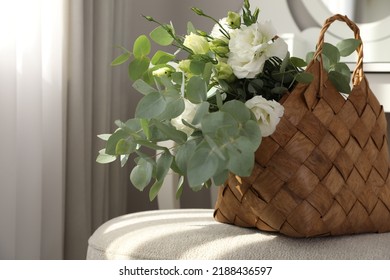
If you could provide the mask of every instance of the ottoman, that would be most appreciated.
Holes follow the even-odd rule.
[[[241,260],[245,259],[252,260],[290,260],[294,259],[313,260],[320,260],[325,259],[338,260],[342,259],[349,260],[361,259],[365,260],[380,259],[390,259],[390,233],[376,234],[364,234],[348,236],[296,239],[277,234],[261,232],[255,229],[243,228],[231,225],[219,223],[213,220],[213,209],[176,209],[174,210],[160,210],[148,211],[124,215],[108,221],[99,227],[89,239],[87,259],[94,260],[112,259],[153,260]]]

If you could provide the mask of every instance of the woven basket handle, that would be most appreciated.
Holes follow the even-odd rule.
[[[321,58],[320,53],[321,55],[323,47],[324,41],[324,37],[326,32],[332,23],[337,20],[341,21],[346,23],[354,33],[355,39],[362,41],[360,35],[360,31],[357,25],[346,16],[340,15],[341,14],[336,14],[325,21],[321,30],[317,44],[317,48],[314,55],[314,59]],[[359,84],[363,78],[363,44],[361,43],[357,49],[357,63],[352,75],[352,81],[354,86]]]

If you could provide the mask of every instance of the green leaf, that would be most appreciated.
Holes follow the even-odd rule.
[[[176,199],[179,199],[181,196],[183,191],[184,183],[184,176],[180,176],[178,182],[178,184],[176,194]]]
[[[356,39],[350,38],[351,39],[346,39],[341,41],[336,45],[339,50],[341,56],[346,57],[352,54],[358,47],[361,43],[361,41]]]
[[[252,120],[250,120],[245,123],[240,132],[240,136],[241,135],[247,138],[250,142],[247,148],[251,147],[253,151],[256,151],[259,146],[260,146],[262,138],[261,132],[259,127],[256,121]]]
[[[276,86],[278,87],[274,87],[271,91],[271,93],[276,94],[280,96],[281,96],[289,90],[285,87],[281,86]]]
[[[194,26],[191,22],[187,22],[187,34],[191,34],[192,33],[196,34],[197,32],[196,28]]]
[[[285,57],[282,61],[281,65],[280,66],[280,72],[285,72],[286,69],[289,64],[290,60],[290,54],[288,51]]]
[[[313,60],[314,56],[314,52],[308,52],[306,55],[306,63],[308,64]]]
[[[204,136],[205,140],[211,148],[212,150],[212,152],[216,153],[222,160],[226,160],[226,159],[220,148],[216,143],[210,136],[206,135]]]
[[[117,57],[111,62],[111,66],[116,66],[124,63],[131,57],[131,53],[130,52],[127,52],[123,53]]]
[[[248,109],[244,103],[237,100],[232,100],[223,104],[222,108],[220,110],[228,113],[236,120],[243,123],[247,121],[251,118],[251,113],[250,109]]]
[[[188,122],[184,119],[181,119],[181,121],[184,125],[189,127],[190,128],[191,128],[195,131],[196,129],[199,133],[201,131],[195,126]],[[194,132],[191,134],[191,136],[195,135],[193,133],[196,133]]]
[[[291,56],[290,61],[295,67],[301,68],[307,66],[307,62],[306,64],[305,60],[302,59],[297,57],[292,57]]]
[[[125,122],[125,128],[130,131],[135,132],[139,132],[141,130],[141,126],[140,121],[139,119],[132,118],[134,119],[130,119]]]
[[[150,141],[139,139],[141,140],[134,140],[135,143],[148,148],[156,150],[166,150],[166,147],[158,145],[157,144]]]
[[[202,148],[197,150],[191,157],[188,162],[187,176],[190,187],[195,187],[201,185],[214,176],[218,168],[218,156],[210,149]]]
[[[323,54],[321,55],[323,66],[324,69],[329,72],[331,67],[331,63],[330,59],[325,55]]]
[[[151,63],[154,65],[165,64],[171,61],[175,58],[175,56],[166,52],[159,50],[154,54],[154,55],[151,60]]]
[[[156,119],[161,120],[170,120],[179,116],[185,110],[185,106],[184,101],[180,94],[179,93],[170,91],[170,92],[163,93],[166,99],[167,105],[163,113],[156,117]]]
[[[146,137],[146,139],[150,140],[150,135],[149,120],[145,119],[140,119],[140,124],[143,131]]]
[[[158,91],[143,80],[141,79],[139,79],[135,81],[132,86],[133,86],[134,90],[135,89],[139,92],[145,95],[146,95],[153,92],[157,92]]]
[[[329,71],[328,77],[329,79],[339,92],[345,93],[349,94],[351,90],[349,81],[345,76],[340,73],[335,71],[331,71],[330,73]]]
[[[150,136],[149,140],[154,142],[155,143],[166,141],[172,139],[170,139],[155,126],[152,123],[149,127],[150,132]]]
[[[222,96],[220,91],[217,91],[215,95],[216,97],[216,103],[218,108],[221,109],[223,105],[223,103]]]
[[[175,158],[175,155],[174,157],[170,167],[173,172],[181,176],[185,175],[184,174],[177,165]]]
[[[152,177],[153,167],[153,165],[148,161],[143,158],[139,159],[138,163],[132,170],[130,175],[130,179],[132,183],[138,190],[143,191],[145,187],[149,184]]]
[[[209,113],[209,108],[210,104],[207,102],[202,102],[198,108],[192,121],[192,124],[195,125],[199,124],[204,116]]]
[[[153,41],[162,46],[167,46],[171,44],[174,40],[170,34],[161,26],[159,26],[156,28],[150,33],[150,37]]]
[[[194,153],[196,149],[196,145],[195,141],[189,141],[179,146],[177,149],[175,157],[175,160],[178,167],[182,172],[183,174],[187,173],[187,170],[188,160]]]
[[[137,58],[133,60],[129,63],[128,69],[128,73],[131,80],[135,81],[142,77],[147,71],[148,70],[150,61],[148,57],[140,57],[142,58]]]
[[[340,60],[340,53],[337,47],[329,43],[324,43],[323,45],[322,54],[323,54],[329,59],[330,63],[330,65],[333,65],[339,62]]]
[[[152,92],[142,98],[139,102],[136,108],[135,115],[138,118],[150,119],[155,117],[161,114],[165,109],[167,105],[166,103],[167,103],[165,99],[160,93],[156,92]]]
[[[175,72],[171,74],[172,81],[179,85],[182,85],[184,81],[183,82],[184,78],[184,73],[182,72]]]
[[[116,147],[118,142],[122,139],[126,139],[130,136],[129,135],[126,131],[122,129],[117,129],[108,139],[106,145],[106,151],[105,149],[106,154],[111,155],[117,155],[116,152]]]
[[[228,178],[229,171],[226,169],[223,170],[223,171],[219,173],[214,176],[213,177],[214,184],[217,186],[223,185],[226,181]]]
[[[125,128],[125,124],[120,120],[115,120],[114,122],[117,127],[123,129]]]
[[[158,128],[162,133],[169,137],[169,139],[170,139],[179,144],[184,144],[187,140],[187,134],[181,131],[176,130],[173,126],[170,126],[158,121],[152,120],[152,124]]]
[[[341,73],[344,77],[345,76],[349,81],[351,76],[351,71],[347,64],[343,63],[337,63],[334,67],[334,71]]]
[[[194,192],[198,192],[202,190],[204,186],[204,184],[200,184],[202,185],[192,186],[190,186],[191,190]]]
[[[314,78],[313,74],[305,72],[300,72],[302,73],[298,73],[295,77],[298,82],[308,84],[312,82]]]
[[[246,176],[250,176],[251,173],[253,168],[254,162],[254,152],[252,151],[242,150],[240,151],[236,149],[228,149],[229,160],[227,165],[229,170],[236,175],[245,177]]]
[[[159,180],[164,180],[169,170],[173,160],[173,156],[171,155],[169,151],[166,151],[162,153],[157,160],[156,179]]]
[[[109,155],[105,153],[105,149],[101,149],[103,150],[100,150],[98,155],[96,159],[96,163],[97,162],[101,164],[105,164],[110,163],[116,160],[117,157],[112,155]]]
[[[187,92],[186,96],[188,100],[195,104],[202,103],[200,102],[206,101],[207,97],[207,85],[206,83],[201,77],[197,76],[193,76],[188,82],[187,88]]]
[[[249,82],[248,87],[248,91],[254,95],[255,95],[259,92],[261,92],[261,91],[264,86],[264,81],[260,79],[253,79],[253,80]]]
[[[158,193],[160,190],[162,186],[164,181],[163,180],[159,181],[157,179],[150,189],[149,193],[149,197],[150,201],[152,201],[157,197]]]
[[[135,41],[133,45],[133,53],[136,59],[141,59],[149,54],[151,50],[151,44],[149,40],[145,35],[140,35]]]
[[[203,71],[202,76],[204,80],[205,81],[207,82],[205,83],[209,83],[210,80],[213,72],[214,67],[212,63],[211,62],[207,62],[209,63],[206,63]]]
[[[190,71],[195,75],[201,75],[203,72],[205,68],[205,62],[202,61],[192,60],[190,64]]]
[[[203,133],[213,135],[220,131],[224,133],[224,135],[228,135],[229,137],[233,137],[238,134],[239,130],[239,126],[237,121],[229,114],[222,111],[218,111],[216,112],[210,113],[204,116],[201,122],[201,125]]]
[[[131,141],[124,139],[120,139],[117,144],[116,147],[115,153],[118,155],[121,155],[130,154],[134,152],[136,148],[137,144],[132,141]]]

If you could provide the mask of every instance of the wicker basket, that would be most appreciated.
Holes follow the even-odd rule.
[[[355,34],[355,38],[360,39],[359,28],[345,16],[335,15],[325,22],[320,34],[315,57],[305,71],[315,74],[312,84],[300,84],[281,102],[285,109],[285,114],[272,135],[263,139],[255,157],[255,167],[250,177],[241,178],[232,174],[224,186],[220,188],[214,214],[216,221],[244,227],[255,227],[264,231],[277,232],[294,237],[304,237],[351,234],[370,232],[390,232],[390,204],[389,159],[387,140],[387,125],[383,108],[370,89],[363,71],[363,49],[362,45],[357,49],[358,57],[357,64],[352,76],[353,80],[353,88],[347,100],[338,92],[328,79],[322,66],[321,53],[324,42],[324,35],[331,23],[337,20],[345,22]]]

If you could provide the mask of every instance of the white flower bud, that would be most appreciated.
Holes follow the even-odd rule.
[[[276,127],[284,113],[284,107],[279,103],[273,100],[268,100],[260,96],[255,96],[251,99],[245,102],[245,104],[254,114],[256,118],[261,131],[263,137],[269,136],[275,131]]]
[[[193,54],[206,54],[209,50],[209,44],[206,38],[202,36],[192,33],[190,35],[186,35],[183,44],[184,46],[190,49],[195,53]]]

